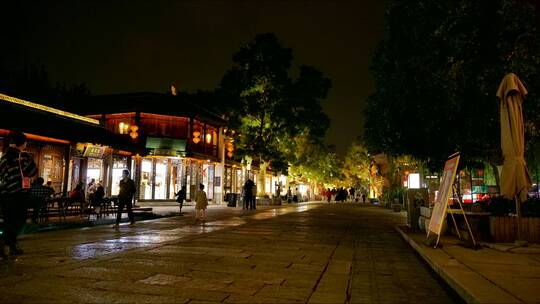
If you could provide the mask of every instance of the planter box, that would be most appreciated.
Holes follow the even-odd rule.
[[[507,216],[490,216],[490,233],[495,243],[512,243],[516,240],[517,234],[517,217]],[[540,243],[540,218],[536,217],[523,217],[520,221],[523,239],[524,239],[531,243]]]
[[[392,208],[394,212],[400,212],[401,210],[401,206],[402,208],[401,204],[392,204]]]

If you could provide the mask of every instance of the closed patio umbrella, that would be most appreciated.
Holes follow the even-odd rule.
[[[526,88],[515,74],[509,73],[503,79],[497,92],[497,96],[500,100],[501,145],[504,161],[500,181],[500,192],[505,198],[516,199],[516,209],[518,217],[518,239],[522,238],[519,223],[519,217],[521,216],[520,203],[527,199],[528,190],[531,185],[531,180],[526,165],[524,157],[524,124],[522,110],[522,105],[523,99],[527,92]]]

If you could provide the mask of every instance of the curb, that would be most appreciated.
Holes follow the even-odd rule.
[[[467,290],[461,283],[457,281],[448,274],[443,268],[438,266],[424,251],[419,245],[402,230],[399,226],[395,226],[396,230],[409,245],[420,255],[436,274],[450,286],[465,302],[470,303],[481,303],[471,294]]]

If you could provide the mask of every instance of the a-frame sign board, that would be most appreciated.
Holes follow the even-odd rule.
[[[455,153],[446,161],[438,194],[431,217],[427,234],[428,243],[431,235],[437,236],[434,246],[436,248],[439,242],[441,233],[446,216],[447,210],[449,207],[448,202],[453,192],[453,186],[459,162],[460,157],[459,153]],[[459,204],[475,246],[476,244],[461,203],[461,199],[458,196],[458,202]],[[460,233],[452,213],[450,213],[456,226],[456,230]]]

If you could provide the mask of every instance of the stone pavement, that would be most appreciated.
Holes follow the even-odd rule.
[[[196,222],[192,216],[174,217],[137,223],[135,229],[124,226],[116,230],[106,226],[58,231],[28,235],[21,240],[21,245],[27,252],[17,260],[0,262],[0,303],[449,303],[460,301],[438,281],[393,228],[395,224],[403,224],[404,218],[388,210],[351,204],[308,203],[265,208],[255,211],[246,211],[239,209],[216,209],[211,211],[206,222]]]
[[[471,249],[461,246],[456,237],[442,237],[440,242],[441,246],[436,249],[426,246],[424,242],[426,237],[425,233],[411,233],[404,227],[397,227],[402,236],[451,287],[464,299],[470,303],[540,303],[540,293],[538,289],[540,285],[540,252],[537,247],[527,248],[515,248],[515,246],[492,246],[476,250]],[[500,248],[507,251],[495,250]]]

